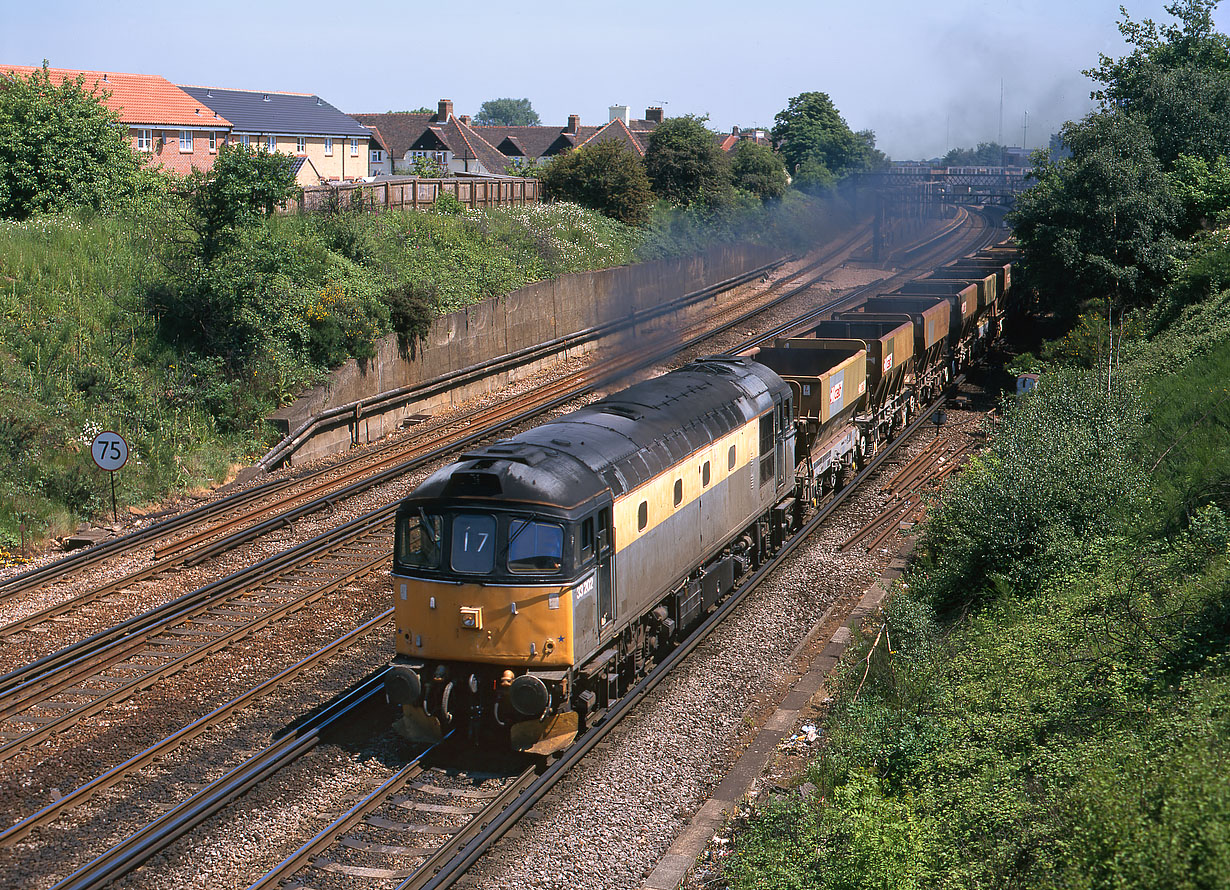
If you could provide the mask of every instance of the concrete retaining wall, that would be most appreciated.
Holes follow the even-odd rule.
[[[618,336],[639,337],[667,333],[731,297],[720,293],[648,320],[637,317],[664,304],[782,258],[779,250],[749,244],[719,245],[698,256],[567,275],[541,282],[436,319],[426,340],[409,362],[400,357],[393,334],[380,341],[376,358],[362,363],[350,361],[332,373],[328,381],[269,418],[284,439],[294,436],[294,447],[275,448],[264,463],[268,468],[284,462],[302,463],[381,438],[413,415],[422,415],[500,388],[567,356],[591,351]],[[472,380],[459,372],[501,357],[517,355],[499,373],[475,374]],[[630,324],[617,334],[574,337],[597,327],[626,320]],[[563,340],[545,349],[535,348]]]

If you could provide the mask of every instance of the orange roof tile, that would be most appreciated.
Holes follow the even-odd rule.
[[[49,76],[57,83],[83,75],[85,90],[108,91],[111,95],[103,101],[111,109],[118,113],[122,122],[131,125],[143,124],[157,126],[192,127],[231,127],[230,122],[199,102],[164,78],[154,75],[48,68]],[[0,65],[0,75],[15,74],[26,78],[38,69],[32,66]]]

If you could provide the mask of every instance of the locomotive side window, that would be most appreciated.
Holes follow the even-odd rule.
[[[591,517],[586,519],[581,523],[580,536],[580,561],[585,562],[593,555],[594,545],[594,519]]]
[[[638,530],[642,531],[647,527],[648,521],[648,515],[647,502],[642,500],[638,508]]]
[[[475,574],[483,574],[491,572],[494,567],[495,540],[496,522],[493,516],[485,514],[459,514],[453,518],[451,544],[451,564],[454,571]]]
[[[683,483],[681,479],[677,479],[674,484],[674,506],[677,507],[682,503],[683,497]]]
[[[736,463],[736,445],[731,445],[728,452],[728,470],[734,470]]]
[[[395,562],[400,565],[427,568],[439,568],[440,564],[443,520],[439,514],[427,514],[420,510],[418,516],[405,517],[398,523],[395,538]]]
[[[760,455],[760,484],[762,485],[774,478],[775,473],[774,450],[774,420],[773,411],[761,416],[759,429]]]
[[[711,462],[706,460],[702,467],[701,473],[702,475],[702,484],[705,488],[711,483]]]
[[[558,572],[562,564],[564,531],[560,524],[513,519],[509,525],[508,568],[510,572]]]

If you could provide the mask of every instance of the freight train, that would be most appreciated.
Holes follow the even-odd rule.
[[[400,504],[396,515],[393,572],[397,652],[385,686],[390,701],[402,707],[399,729],[413,740],[431,741],[454,729],[476,741],[546,754],[562,748],[594,721],[744,578],[784,543],[809,508],[841,483],[844,471],[861,466],[999,332],[1013,261],[1009,248],[987,249],[817,326],[810,336],[780,340],[747,356],[720,356],[697,361],[506,440],[469,452],[435,473]]]

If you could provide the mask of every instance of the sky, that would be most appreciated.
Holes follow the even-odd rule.
[[[712,129],[769,127],[791,97],[810,90],[828,93],[853,130],[874,129],[879,147],[895,159],[925,159],[987,140],[1040,148],[1063,124],[1090,111],[1092,84],[1079,72],[1097,65],[1099,52],[1116,57],[1126,50],[1117,28],[1120,0],[863,0],[775,0],[771,2],[624,0],[618,3],[464,2],[434,4],[380,0],[215,0],[206,4],[0,0],[0,66],[7,63],[160,75],[177,84],[315,93],[347,113],[405,110],[452,98],[455,113],[475,115],[485,99],[528,97],[544,123],[562,125],[575,112],[584,124],[605,123],[610,105],[627,104],[636,118],[649,106],[662,106],[667,116],[707,115]],[[1133,20],[1171,21],[1161,0],[1122,0]],[[1214,13],[1219,30],[1230,28],[1230,6]]]

